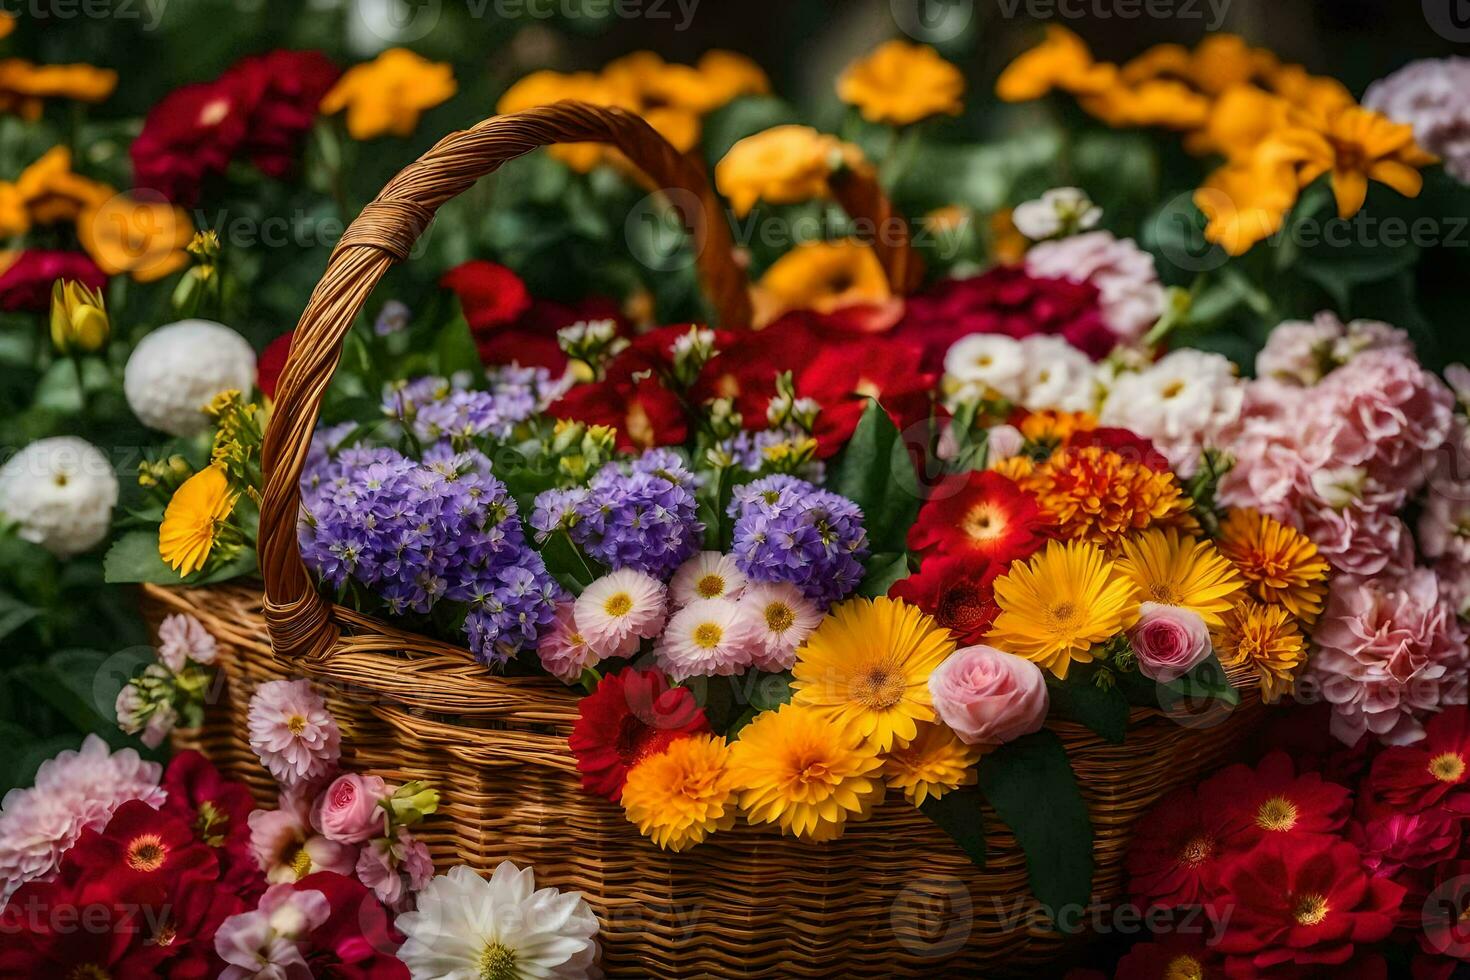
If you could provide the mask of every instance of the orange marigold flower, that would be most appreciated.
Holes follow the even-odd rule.
[[[1057,537],[1066,540],[1086,540],[1115,551],[1126,533],[1152,526],[1174,527],[1193,532],[1199,528],[1191,509],[1193,501],[1184,493],[1173,474],[1154,470],[1112,451],[1094,446],[1059,453],[1021,481],[1021,485],[1035,496],[1040,504],[1043,521],[1052,527]]]
[[[62,98],[91,103],[101,102],[110,96],[116,87],[118,77],[116,72],[83,64],[51,65],[37,65],[22,59],[0,59],[0,112],[18,115],[29,122],[39,120],[47,98]]]
[[[965,79],[959,69],[939,56],[932,47],[894,39],[884,43],[868,55],[850,64],[838,79],[837,92],[842,101],[857,107],[867,121],[903,126],[938,114],[959,115]]]
[[[185,249],[192,239],[194,230],[188,212],[161,200],[145,200],[119,193],[97,207],[90,208],[77,219],[78,236],[84,248],[101,269],[109,275],[128,274],[140,282],[149,282],[168,276],[188,263],[189,258]]]
[[[1268,704],[1293,691],[1295,673],[1307,659],[1306,644],[1297,622],[1285,608],[1246,600],[1225,614],[1223,626],[1212,632],[1213,644],[1221,663],[1228,668],[1244,666],[1253,669],[1260,681],[1262,698]]]
[[[319,107],[322,114],[331,115],[345,110],[348,132],[354,139],[364,140],[390,134],[405,138],[413,133],[423,112],[445,102],[457,92],[457,85],[450,64],[432,62],[405,48],[393,48],[382,52],[376,59],[349,68],[322,100]]]
[[[867,167],[862,153],[856,146],[806,126],[788,124],[770,128],[740,140],[730,148],[716,166],[714,176],[719,191],[728,198],[732,209],[738,217],[744,217],[759,200],[769,204],[789,204],[830,196],[829,179],[839,167]]]
[[[1116,83],[1117,69],[1114,65],[1095,62],[1085,43],[1073,32],[1052,23],[1047,28],[1043,43],[1019,56],[1004,70],[996,84],[996,96],[1007,102],[1026,101],[1039,98],[1056,88],[1076,95],[1096,94]]]
[[[1080,98],[1079,103],[1085,111],[1115,128],[1158,127],[1179,130],[1192,130],[1204,125],[1209,116],[1210,99],[1196,92],[1184,83],[1170,79],[1155,79],[1131,85],[1121,83],[1109,86],[1097,94]]]
[[[1233,509],[1222,522],[1218,544],[1220,552],[1237,567],[1248,583],[1253,594],[1263,602],[1282,606],[1294,616],[1308,623],[1314,622],[1321,612],[1328,585],[1329,564],[1320,554],[1316,545],[1298,530],[1250,509]]]
[[[1076,432],[1091,431],[1097,428],[1097,418],[1086,411],[1068,412],[1048,409],[1030,412],[1017,425],[1027,442],[1048,446],[1064,445]]]
[[[71,153],[66,147],[58,146],[49,150],[24,170],[14,183],[0,182],[0,236],[22,235],[34,225],[75,222],[82,213],[103,204],[116,193],[109,186],[74,173],[71,168]]]

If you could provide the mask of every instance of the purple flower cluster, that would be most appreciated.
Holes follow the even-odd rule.
[[[614,462],[603,466],[586,487],[545,491],[536,498],[530,523],[541,541],[560,530],[566,530],[584,553],[614,570],[633,568],[663,580],[700,548],[704,527],[697,517],[696,480],[679,456],[668,450],[651,450],[633,461],[627,471]]]
[[[302,506],[299,536],[303,559],[322,581],[339,590],[354,581],[378,595],[392,614],[429,613],[441,600],[468,606],[464,627],[472,650],[484,663],[501,664],[520,648],[534,645],[541,629],[551,623],[560,589],[548,573],[538,552],[527,543],[517,516],[517,506],[504,485],[492,475],[490,461],[476,450],[457,452],[445,442],[434,446],[418,462],[390,448],[357,447],[329,452],[336,432],[322,431],[314,443],[301,484]]]
[[[790,582],[823,608],[853,592],[864,575],[862,560],[868,552],[862,512],[853,501],[789,475],[771,475],[735,489],[729,512],[735,520],[733,550],[737,566],[753,580],[764,582]]]
[[[563,392],[562,384],[552,379],[546,368],[525,368],[510,366],[493,370],[488,375],[488,390],[460,388],[443,377],[427,376],[390,386],[385,393],[382,405],[385,414],[399,421],[422,443],[427,444],[450,438],[458,447],[481,435],[503,440],[511,437],[517,426],[541,411]]]
[[[718,449],[731,457],[737,467],[751,473],[759,473],[766,467],[769,461],[766,456],[767,450],[778,445],[796,442],[808,437],[808,433],[794,426],[753,431],[743,430],[719,442]],[[820,483],[825,477],[825,465],[819,460],[814,459],[801,466],[797,472],[801,477],[815,483]]]

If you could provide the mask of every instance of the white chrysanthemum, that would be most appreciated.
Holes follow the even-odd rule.
[[[1022,381],[1026,365],[1020,342],[1008,336],[991,334],[973,334],[960,339],[948,349],[944,362],[946,391],[963,399],[983,397],[992,392],[1012,401],[1018,400],[1022,393]]]
[[[657,636],[667,618],[666,590],[662,583],[646,573],[631,569],[622,569],[604,576],[590,584],[577,599],[574,608],[575,623],[585,642],[601,658],[626,657],[635,652],[641,639]]]
[[[746,577],[736,565],[732,557],[716,551],[704,551],[684,562],[675,573],[669,585],[672,601],[676,607],[681,607],[699,599],[738,598],[748,583]]]
[[[676,612],[670,619],[655,649],[656,662],[674,681],[682,681],[693,676],[733,675],[750,666],[758,649],[762,649],[755,621],[739,603],[726,599],[698,599]]]
[[[762,670],[777,671],[789,669],[795,662],[796,650],[822,619],[822,612],[791,583],[762,583],[749,587],[739,602],[755,627],[759,645],[753,659],[753,665]]]
[[[1102,210],[1090,200],[1085,191],[1075,187],[1059,187],[1044,192],[1039,199],[1027,201],[1015,207],[1012,214],[1012,222],[1020,233],[1035,242],[1063,233],[1073,234],[1093,228],[1101,220]]]
[[[144,336],[132,353],[125,367],[124,386],[127,402],[139,419],[152,428],[177,436],[192,436],[208,430],[210,423],[203,410],[219,392],[233,389],[249,395],[256,381],[256,355],[248,342],[233,329],[212,321],[191,319],[164,326]]]
[[[64,436],[34,441],[0,468],[0,514],[17,524],[20,538],[38,544],[59,557],[69,557],[92,548],[106,536],[120,487],[110,461],[95,447],[78,437]]]
[[[1035,335],[1020,341],[1024,362],[1020,403],[1032,411],[1050,409],[1072,412],[1093,410],[1096,399],[1095,366],[1088,356],[1059,337],[1047,335]]]
[[[596,975],[598,921],[579,892],[562,893],[553,888],[536,889],[533,870],[502,861],[488,880],[462,865],[432,879],[417,897],[417,910],[399,916],[394,924],[407,938],[397,954],[415,980],[472,980],[478,978],[497,980],[526,977],[575,979]]]
[[[1230,360],[1218,354],[1185,349],[1170,353],[1150,367],[1136,374],[1122,374],[1115,379],[1100,413],[1102,424],[1124,428],[1151,440],[1180,475],[1187,477],[1197,472],[1201,449],[1212,446],[1220,431],[1239,418],[1243,400],[1243,387]]]

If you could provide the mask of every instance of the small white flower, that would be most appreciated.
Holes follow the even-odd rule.
[[[501,862],[488,880],[461,865],[433,878],[417,897],[417,910],[399,916],[394,925],[407,936],[396,956],[407,965],[414,980],[426,980],[535,977],[573,980],[596,975],[598,921],[579,892],[561,893],[552,888],[536,890],[533,869],[521,869],[509,862]]]
[[[90,549],[105,538],[120,488],[111,463],[96,447],[78,437],[64,436],[34,441],[0,468],[0,514],[16,524],[20,538],[39,545],[63,559]]]
[[[1166,456],[1175,472],[1186,478],[1197,472],[1201,450],[1212,445],[1222,429],[1238,420],[1243,402],[1243,387],[1236,374],[1234,365],[1222,355],[1186,349],[1172,352],[1142,372],[1121,375],[1114,381],[1100,412],[1101,423],[1127,429],[1150,440]]]
[[[990,427],[987,432],[987,464],[992,467],[997,463],[1020,454],[1024,446],[1025,438],[1018,428],[1007,423]]]
[[[1036,335],[1024,339],[1020,342],[1025,363],[1021,384],[1020,404],[1033,411],[1049,409],[1072,412],[1092,410],[1095,406],[1095,368],[1090,358],[1058,336]]]
[[[1362,499],[1366,487],[1367,473],[1362,467],[1344,466],[1315,470],[1311,473],[1310,480],[1313,490],[1323,502],[1334,509],[1341,510]]]
[[[732,557],[715,551],[706,551],[698,554],[683,563],[675,573],[670,583],[670,592],[675,607],[681,607],[699,599],[738,598],[748,583],[746,577],[736,565]]]
[[[667,614],[666,590],[662,583],[646,573],[631,569],[622,569],[604,576],[591,583],[576,600],[574,610],[576,628],[587,644],[600,658],[627,657],[638,648],[641,639],[657,636],[663,627]]]
[[[751,665],[760,644],[756,623],[737,602],[727,599],[698,599],[673,614],[655,649],[655,657],[660,667],[676,682],[695,676],[732,675]]]
[[[1101,218],[1102,210],[1091,201],[1084,190],[1074,187],[1061,187],[1045,191],[1039,199],[1025,202],[1013,210],[1012,221],[1018,231],[1034,242],[1062,234],[1073,234],[1095,227]]]
[[[203,409],[222,391],[237,390],[248,397],[256,381],[256,355],[248,342],[233,329],[212,321],[191,319],[164,326],[144,336],[130,356],[124,371],[124,389],[128,404],[140,420],[150,427],[176,436],[187,437],[205,432],[211,424]]]
[[[755,626],[760,646],[753,659],[754,666],[767,671],[788,670],[795,662],[796,650],[821,621],[822,615],[815,604],[790,583],[763,584],[750,585],[739,602]]]
[[[993,393],[1012,401],[1018,400],[1022,393],[1026,361],[1020,342],[1007,336],[991,334],[973,334],[960,339],[951,346],[945,356],[946,387],[956,389],[965,393],[983,395]]]

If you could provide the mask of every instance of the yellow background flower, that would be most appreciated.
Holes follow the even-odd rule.
[[[1095,62],[1087,46],[1076,34],[1065,28],[1053,24],[1047,26],[1043,43],[1023,53],[1004,70],[996,84],[996,93],[1003,101],[1016,102],[1037,99],[1056,88],[1076,95],[1100,93],[1116,82],[1117,66]]]
[[[46,99],[65,99],[93,103],[105,101],[117,87],[117,72],[84,64],[36,65],[21,58],[0,59],[0,112],[18,115],[28,121],[40,120]]]
[[[445,102],[455,94],[457,87],[450,64],[431,62],[406,48],[393,48],[383,52],[374,60],[349,68],[321,100],[320,111],[326,116],[346,111],[347,130],[354,139],[363,140],[390,134],[402,137],[412,135],[423,112]]]
[[[85,211],[102,205],[116,193],[111,187],[78,174],[71,170],[71,153],[65,146],[55,146],[23,170],[14,183],[0,181],[0,235],[22,235],[34,225],[76,222]]]
[[[704,840],[710,833],[733,827],[737,812],[733,781],[729,772],[730,751],[723,736],[695,734],[674,741],[667,749],[638,763],[628,774],[621,799],[627,818],[659,847],[676,852],[684,850]]]
[[[852,239],[829,242],[805,242],[783,255],[767,269],[753,290],[756,326],[764,326],[789,310],[810,310],[827,313],[852,305],[886,303],[893,297],[886,275],[874,252],[865,244]]]
[[[828,181],[835,169],[841,166],[862,167],[866,165],[859,148],[807,126],[780,125],[746,137],[733,145],[715,167],[716,188],[729,200],[731,208],[737,216],[744,217],[758,201],[774,204],[789,204],[830,196]]]
[[[142,282],[154,281],[171,274],[186,265],[189,260],[186,248],[193,236],[193,226],[187,211],[161,200],[143,200],[119,193],[97,207],[90,208],[77,219],[77,234],[84,248],[103,271],[110,275],[127,274]]]
[[[938,114],[957,115],[961,112],[965,78],[956,67],[939,56],[932,47],[895,39],[884,43],[868,55],[850,64],[837,80],[837,92],[842,101],[857,107],[864,118],[871,122],[904,126]]]

